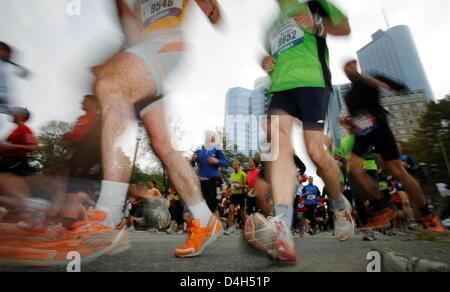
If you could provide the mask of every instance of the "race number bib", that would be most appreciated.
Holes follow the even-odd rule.
[[[158,20],[168,16],[177,16],[181,15],[183,7],[183,0],[141,0],[141,17],[144,27],[148,27],[153,23]]]
[[[298,205],[298,209],[304,209],[305,205],[303,203],[299,203]]]
[[[378,128],[377,119],[376,117],[368,113],[364,113],[366,114],[361,114],[353,118],[352,121],[355,128],[354,130],[356,135],[360,136],[364,136],[368,134]]]
[[[384,181],[380,181],[382,182],[379,182],[379,188],[380,190],[384,190],[388,189],[388,183]]]
[[[256,192],[255,188],[249,188],[248,195],[247,193],[248,197],[256,197]]]
[[[276,58],[282,53],[289,49],[294,47],[298,45],[304,41],[304,33],[302,29],[297,24],[294,19],[290,19],[287,23],[282,26],[281,28],[270,35],[271,49],[272,56]]]
[[[307,201],[308,200],[312,201],[315,200],[316,196],[315,198],[315,195],[308,195],[307,197]]]

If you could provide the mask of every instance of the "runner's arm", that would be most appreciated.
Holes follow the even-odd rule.
[[[128,5],[125,0],[116,0],[116,3],[119,17],[122,27],[127,38],[128,45],[131,46],[135,45],[141,42],[141,30],[139,26],[134,17],[133,13]]]
[[[0,143],[0,149],[7,150],[21,150],[31,152],[36,151],[40,151],[41,149],[41,147],[37,144],[30,145],[26,145],[10,144]]]
[[[384,82],[381,81],[376,78],[359,73],[356,69],[352,69],[349,74],[353,75],[352,76],[352,81],[358,81],[363,82],[372,87],[382,89],[393,90],[389,85]]]
[[[228,160],[224,152],[220,150],[218,151],[217,152],[217,159],[219,160],[219,164],[217,164],[221,167],[227,167],[228,165]]]
[[[18,71],[14,72],[14,74],[22,78],[27,78],[30,74],[30,72],[25,68],[15,63],[10,60],[6,60],[6,62],[14,66],[16,66],[14,67],[20,71]]]
[[[350,34],[351,33],[351,29],[348,20],[345,20],[338,24],[337,25],[333,24],[332,20],[328,17],[324,17],[323,21],[325,30],[325,35],[328,34],[336,36],[345,36]]]

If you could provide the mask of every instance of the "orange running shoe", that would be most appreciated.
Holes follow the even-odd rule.
[[[78,252],[83,263],[92,261],[103,255],[113,255],[128,249],[129,241],[125,223],[116,228],[111,228],[104,225],[96,217],[74,224],[74,229],[58,239],[34,237],[27,238],[18,242],[0,242],[0,249],[3,262],[8,261],[15,264],[42,266],[50,266],[67,265],[70,260],[66,258],[70,252]]]
[[[440,224],[440,218],[437,216],[432,216],[434,215],[430,213],[428,216],[422,217],[420,219],[424,225],[427,229],[433,232],[441,233],[445,232],[445,228]]]
[[[11,239],[25,239],[30,238],[39,239],[42,241],[48,240],[49,241],[53,241],[59,238],[69,232],[69,231],[60,224],[56,222],[52,222],[48,221],[46,224],[41,226],[43,228],[31,229],[23,228],[21,224],[15,223],[0,223],[0,240]],[[86,219],[82,222],[90,221],[94,221],[103,222],[106,218],[106,213],[101,211],[97,211],[88,210],[86,213]],[[75,223],[73,228],[76,228],[79,223]]]
[[[369,219],[369,223],[365,225],[360,228],[360,231],[370,231],[387,229],[387,228],[391,227],[391,222],[395,213],[394,209],[389,208],[387,208],[379,212],[371,218]]]
[[[223,233],[223,229],[221,224],[218,219],[214,216],[212,216],[212,221],[208,227],[200,227],[200,220],[191,220],[188,224],[188,233],[189,231],[187,242],[183,245],[179,247],[174,251],[174,255],[180,258],[195,257],[201,255],[205,248],[210,245],[220,237]]]

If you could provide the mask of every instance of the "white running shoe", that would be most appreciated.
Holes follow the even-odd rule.
[[[271,259],[287,262],[296,262],[297,258],[294,246],[294,242],[292,234],[290,230],[281,218],[282,217],[271,217],[265,218],[261,213],[254,213],[248,217],[245,227],[245,237],[250,244],[260,250],[264,251]]]
[[[344,196],[345,204],[345,210],[333,210],[334,216],[334,230],[336,238],[340,241],[346,241],[350,239],[354,234],[355,226],[351,213],[352,213],[352,206]]]
[[[234,227],[231,227],[227,228],[227,230],[223,233],[226,235],[231,235],[235,233],[236,231],[236,227],[232,226]]]
[[[376,240],[375,233],[372,231],[364,231],[363,240],[364,241],[372,241]]]

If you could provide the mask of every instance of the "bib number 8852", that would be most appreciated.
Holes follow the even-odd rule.
[[[296,39],[297,35],[297,31],[293,30],[295,31],[291,31],[282,35],[279,40],[278,46],[281,47],[287,43]]]

